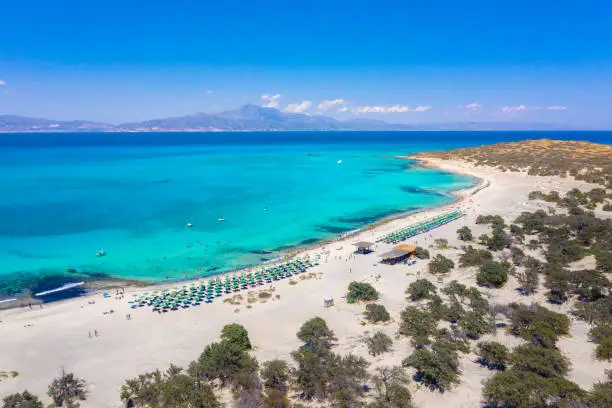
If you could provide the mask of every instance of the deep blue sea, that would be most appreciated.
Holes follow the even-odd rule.
[[[246,133],[140,133],[0,134],[0,295],[7,296],[26,290],[34,293],[59,286],[67,282],[108,277],[128,278],[158,281],[208,275],[272,259],[288,248],[308,244],[356,229],[391,214],[439,205],[453,200],[449,192],[471,185],[475,181],[459,175],[416,167],[414,163],[392,157],[425,150],[435,150],[533,138],[572,139],[611,143],[611,132],[250,132]],[[106,256],[96,257],[97,251],[104,251]]]

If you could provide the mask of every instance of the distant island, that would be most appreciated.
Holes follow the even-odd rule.
[[[114,125],[82,120],[64,121],[8,115],[0,115],[0,131],[5,133],[14,132],[204,132],[227,131],[403,131],[434,130],[469,130],[474,131],[485,130],[579,130],[570,126],[555,124],[519,122],[463,122],[404,124],[394,124],[379,120],[360,118],[342,121],[330,117],[282,112],[276,109],[254,105],[245,105],[237,109],[215,113],[197,113],[190,115]]]

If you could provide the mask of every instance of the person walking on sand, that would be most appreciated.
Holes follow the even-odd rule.
[[[95,337],[98,337],[98,334],[97,330],[98,329],[94,330]]]
[[[92,335],[90,330],[89,333],[88,337],[91,338],[92,338]]]

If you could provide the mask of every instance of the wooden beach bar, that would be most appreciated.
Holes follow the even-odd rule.
[[[381,255],[381,262],[388,264],[396,264],[401,262],[412,257],[416,251],[416,246],[404,244],[396,245],[392,250]]]
[[[375,243],[364,241],[360,241],[353,244],[353,245],[357,247],[356,253],[363,254],[367,254],[372,252],[372,247]]]

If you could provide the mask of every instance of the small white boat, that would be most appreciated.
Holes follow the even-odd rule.
[[[264,207],[264,211],[268,211],[268,207]]]
[[[193,227],[193,225],[190,221],[188,224],[187,222],[187,227],[189,228]]]
[[[341,164],[344,162],[342,160],[338,160],[337,163],[337,164]]]
[[[224,217],[220,217],[218,220],[218,222],[225,222],[225,218]]]
[[[96,257],[102,257],[106,255],[105,251],[101,250],[96,252]]]

